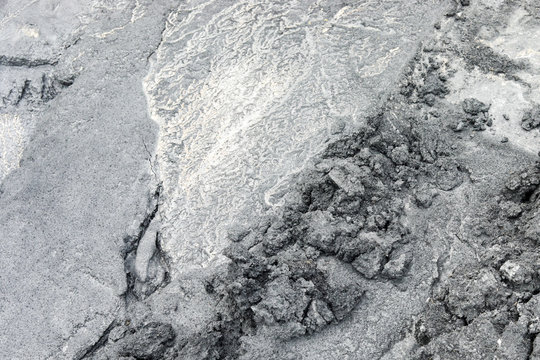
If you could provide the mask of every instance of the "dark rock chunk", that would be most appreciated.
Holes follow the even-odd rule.
[[[373,250],[360,255],[352,262],[352,266],[363,276],[368,279],[372,279],[373,278],[380,273],[381,269],[385,256],[383,252],[380,248],[376,247]]]
[[[422,189],[424,190],[420,190],[415,193],[415,201],[417,205],[421,208],[428,208],[432,205],[434,196],[436,195],[433,190],[429,189]]]
[[[348,196],[363,196],[365,189],[362,183],[362,179],[366,178],[369,174],[369,172],[353,163],[343,160],[342,160],[335,163],[328,175],[330,178],[337,186],[345,191]]]
[[[529,359],[529,353],[531,352],[532,348],[530,337],[527,330],[527,323],[520,321],[510,323],[504,330],[498,341],[499,348],[494,358],[501,359],[506,359],[525,360]]]
[[[390,156],[391,160],[397,165],[406,165],[409,159],[409,150],[407,145],[406,144],[402,144],[391,151]]]
[[[501,266],[499,270],[503,279],[509,282],[511,287],[516,290],[534,292],[540,289],[540,281],[538,273],[540,266],[533,255],[531,259],[530,254],[525,253],[520,258],[513,260],[508,260]]]
[[[262,243],[264,247],[265,251],[268,255],[275,255],[280,250],[292,241],[292,234],[290,229],[286,225],[282,220],[278,220],[271,225],[267,231]]]
[[[483,268],[478,271],[472,271],[472,269],[460,269],[448,280],[447,289],[447,293],[445,299],[449,310],[458,317],[463,318],[470,322],[480,314],[487,310],[494,309],[504,304],[509,293],[497,274],[489,268]]]
[[[471,45],[463,52],[463,57],[469,67],[477,67],[482,71],[486,73],[490,73],[511,75],[517,71],[526,67],[523,63],[516,62],[507,56],[496,53],[493,49],[487,46],[479,44]]]
[[[424,103],[431,107],[435,105],[436,101],[436,96],[430,93],[428,94],[426,94],[423,98]]]
[[[320,211],[315,211],[307,214],[305,217],[308,224],[308,229],[305,238],[306,243],[325,253],[334,253],[336,249],[336,244],[335,240],[336,236],[336,222],[331,213]]]
[[[536,210],[536,212],[531,218],[524,226],[524,235],[526,239],[533,241],[537,244],[540,244],[540,210]]]
[[[58,60],[54,58],[35,58],[20,56],[0,55],[0,65],[6,66],[17,67],[36,67],[40,66],[53,65],[57,64]]]
[[[335,319],[334,315],[325,302],[319,299],[314,299],[310,304],[305,318],[303,321],[304,326],[305,326],[308,333],[312,333],[324,327],[334,321]]]
[[[468,123],[472,126],[473,130],[482,131],[486,129],[486,126],[492,126],[493,120],[488,113],[490,106],[476,99],[472,98],[467,98],[462,103],[462,107],[467,119]]]
[[[262,301],[252,307],[255,316],[254,320],[258,323],[269,324],[291,322],[300,322],[306,309],[310,302],[310,298],[307,293],[314,285],[304,280],[292,281],[287,276],[280,276],[268,284],[267,290]]]
[[[441,158],[435,165],[435,173],[434,175],[437,187],[442,190],[447,191],[453,190],[462,184],[465,180],[465,176],[460,166],[454,161],[446,159]]]
[[[330,289],[326,297],[333,311],[335,318],[339,321],[343,320],[356,306],[363,296],[365,291],[361,288],[359,284],[355,282],[348,282],[346,283],[338,283],[330,284]]]
[[[490,108],[490,105],[488,105],[474,98],[468,98],[463,101],[462,106],[463,109],[465,113],[472,115],[478,115],[478,114],[487,112]]]
[[[326,181],[322,181],[318,183],[314,184],[308,184],[304,185],[303,192],[304,197],[306,198],[305,202],[308,204],[309,210],[326,210],[329,206],[333,199],[335,193],[338,187],[329,177]]]
[[[420,349],[417,359],[432,359],[461,360],[463,359],[474,360],[495,359],[494,354],[498,347],[499,334],[496,328],[489,319],[483,318],[476,320],[469,325],[452,332],[444,334],[431,341],[426,347]]]
[[[439,75],[435,72],[430,72],[426,77],[424,84],[422,88],[422,94],[425,96],[431,94],[435,96],[442,97],[450,92],[445,82],[440,79]]]
[[[511,175],[507,181],[505,194],[507,198],[511,199],[516,202],[528,202],[534,193],[540,186],[540,167],[536,166],[531,166],[525,170],[517,172]]]
[[[344,261],[349,263],[353,261],[356,257],[365,252],[369,245],[361,242],[363,241],[357,237],[341,237],[338,242],[339,243],[336,255],[340,259]]]
[[[247,249],[241,245],[239,244],[232,244],[226,248],[223,253],[225,256],[237,263],[244,263],[248,261],[250,259],[251,255]]]
[[[324,293],[324,299],[333,313],[337,321],[341,321],[355,308],[365,292],[362,288],[357,279],[356,274],[349,265],[330,258],[322,258],[319,262],[319,267],[326,277],[327,287]]]
[[[522,125],[521,123],[522,128],[526,130],[526,131],[530,131],[538,127],[540,127],[540,105],[536,105],[531,109],[527,110],[524,114],[522,120]]]
[[[421,345],[426,345],[434,338],[442,334],[453,330],[452,327],[451,315],[447,313],[444,307],[441,303],[430,302],[428,305],[426,310],[421,315],[414,325],[414,335],[417,342]]]
[[[413,256],[409,253],[403,253],[393,258],[385,264],[382,274],[386,276],[393,279],[401,278],[406,272],[410,264]]]
[[[516,218],[520,216],[522,212],[522,209],[520,205],[512,201],[502,201],[499,206],[502,212],[506,217],[511,219]]]

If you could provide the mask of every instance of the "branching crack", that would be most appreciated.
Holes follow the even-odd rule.
[[[147,158],[149,162],[151,170],[154,175],[155,179],[157,180],[159,179],[152,162],[152,155],[147,146],[146,142],[142,138],[143,145],[148,156],[148,158]]]
[[[76,360],[80,360],[89,358],[95,354],[98,350],[105,346],[108,340],[110,332],[118,325],[115,319],[104,331],[100,337],[95,343],[85,350],[82,350],[82,355],[76,355],[75,358]]]

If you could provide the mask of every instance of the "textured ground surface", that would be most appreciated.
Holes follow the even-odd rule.
[[[365,121],[365,116],[379,101],[379,96],[386,93],[416,49],[419,40],[426,37],[443,6],[431,1],[408,4],[401,1],[361,1],[340,4],[330,1],[204,2],[190,1],[170,13],[152,68],[144,83],[152,115],[160,126],[157,155],[165,191],[163,241],[175,264],[181,262],[183,266],[206,266],[219,258],[224,246],[227,227],[234,223],[248,223],[251,218],[278,204],[308,160],[324,149],[330,139],[337,134],[356,128]]]
[[[388,1],[116,1],[8,0],[0,4],[0,359],[540,359],[540,260],[540,7],[534,0]]]

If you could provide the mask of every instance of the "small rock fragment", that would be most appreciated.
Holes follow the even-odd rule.
[[[113,342],[115,342],[123,338],[128,330],[129,329],[125,326],[118,326],[114,328],[113,328],[109,334],[109,335],[108,339]]]
[[[514,261],[508,260],[503,264],[499,270],[504,278],[511,282],[515,284],[525,284],[531,282],[533,277],[531,270],[522,265]]]
[[[521,125],[524,130],[529,131],[530,131],[538,127],[540,127],[540,105],[536,105],[535,107],[526,111],[523,116]]]
[[[334,320],[334,316],[328,306],[323,300],[315,299],[310,303],[308,311],[305,319],[304,320],[304,324],[306,327],[309,334],[325,326],[330,323]]]
[[[371,279],[380,273],[384,255],[380,249],[376,247],[373,251],[359,255],[352,263],[352,266],[362,275],[367,279]]]
[[[464,128],[464,122],[462,121],[460,121],[456,126],[454,129],[455,132],[459,132],[463,130]]]
[[[488,105],[474,98],[468,98],[463,101],[462,106],[463,109],[465,113],[473,115],[478,115],[479,113],[483,113],[487,112],[490,108],[490,105]]]
[[[235,262],[240,263],[245,263],[250,259],[251,255],[247,249],[243,246],[237,243],[234,243],[224,249],[223,254],[227,257]]]
[[[434,194],[431,190],[419,190],[415,195],[415,200],[417,205],[421,208],[428,208],[432,205]]]
[[[383,274],[391,278],[398,278],[402,277],[405,273],[411,261],[411,254],[405,253],[392,260],[385,264],[383,271]]]
[[[520,205],[514,202],[510,201],[503,201],[499,206],[505,216],[510,219],[520,217],[518,216],[522,213],[522,209]]]
[[[364,187],[361,181],[367,175],[365,171],[360,167],[350,162],[342,161],[343,162],[336,163],[333,168],[328,175],[333,182],[339,187],[345,191],[349,196],[359,195],[363,195],[365,191]]]

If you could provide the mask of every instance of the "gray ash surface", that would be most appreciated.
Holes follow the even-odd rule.
[[[356,2],[309,4],[211,2],[178,4],[137,2],[115,7],[102,2],[98,7],[120,24],[105,31],[99,12],[81,7],[79,14],[94,19],[74,32],[69,18],[55,32],[66,31],[61,40],[17,54],[0,47],[0,68],[15,81],[2,83],[3,114],[14,118],[43,113],[48,131],[31,135],[18,168],[6,165],[0,200],[10,212],[0,218],[3,238],[42,239],[33,232],[36,217],[43,233],[60,244],[51,250],[45,241],[29,246],[4,240],[2,260],[13,263],[0,284],[7,294],[0,298],[0,319],[14,323],[0,332],[0,357],[18,359],[315,359],[540,359],[540,130],[540,10],[535,2],[463,0],[422,4],[394,1],[378,6]],[[380,30],[387,50],[380,58],[357,60],[365,79],[344,63],[324,64],[322,53],[343,55],[357,46],[356,38]],[[66,126],[89,130],[98,125],[123,138],[122,147],[110,138],[92,147],[104,160],[91,167],[61,166],[63,160],[92,144],[88,131],[62,139]],[[424,15],[430,32],[419,26],[412,50],[397,61],[392,46],[413,37],[412,13],[417,5]],[[85,108],[82,118],[96,115],[89,97],[104,91],[111,100],[95,122],[72,123],[69,112]],[[29,283],[16,274],[22,263],[16,253],[23,248],[30,254]],[[261,76],[265,65],[280,60],[283,82]],[[76,68],[69,65],[91,49],[110,49],[109,58],[87,58]],[[78,197],[89,200],[84,214],[101,219],[84,222],[73,214]],[[268,53],[262,43],[247,44],[249,28],[279,49]],[[236,130],[221,134],[212,114]],[[222,92],[244,86],[254,91],[228,96]],[[98,119],[118,116],[125,111],[118,126]],[[116,90],[131,89],[124,107]],[[229,59],[228,55],[245,56],[245,68]],[[272,13],[285,22],[274,34]],[[310,65],[298,68],[297,47]],[[95,77],[103,70],[103,79],[116,78],[116,88]],[[77,171],[95,187],[74,186],[80,183]],[[319,115],[326,121],[309,127],[309,118]],[[64,203],[55,195],[54,189],[66,189]],[[343,39],[347,45],[334,47],[327,40]],[[27,203],[40,213],[29,219]],[[243,148],[228,144],[233,133]],[[24,33],[34,36],[37,30],[25,24]],[[50,292],[35,279],[42,279],[56,291]],[[258,154],[242,163],[244,151]],[[56,301],[64,312],[46,309]],[[188,37],[193,35],[204,47],[199,49]],[[95,240],[84,245],[88,229]],[[65,172],[63,177],[49,173],[53,168]],[[406,11],[400,24],[395,12]],[[92,189],[109,189],[97,197]],[[152,118],[161,128],[145,125]],[[292,9],[306,11],[310,21]],[[35,300],[25,295],[37,288]],[[283,83],[295,91],[282,93]],[[231,18],[242,28],[229,27]],[[363,11],[367,20],[355,21]],[[298,75],[302,82],[286,82]],[[111,170],[121,162],[125,170]],[[346,82],[350,91],[337,89]],[[337,85],[326,92],[331,79]],[[65,238],[81,240],[75,246]],[[334,113],[342,105],[343,116]]]

